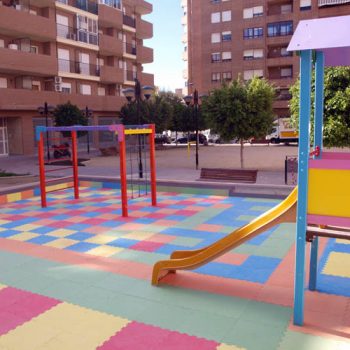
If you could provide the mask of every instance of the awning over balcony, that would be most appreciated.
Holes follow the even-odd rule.
[[[320,7],[330,5],[336,5],[341,4],[350,3],[350,0],[318,0],[318,6]]]

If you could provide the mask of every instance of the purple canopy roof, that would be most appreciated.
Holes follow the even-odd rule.
[[[288,51],[312,50],[323,51],[325,55],[325,66],[350,66],[350,16],[340,16],[338,17],[331,17],[300,21],[288,47]]]

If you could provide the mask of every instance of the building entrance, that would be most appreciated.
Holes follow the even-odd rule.
[[[0,156],[8,156],[8,139],[7,130],[6,119],[4,118],[0,118]]]

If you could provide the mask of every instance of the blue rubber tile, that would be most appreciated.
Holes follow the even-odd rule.
[[[78,232],[76,233],[75,233],[65,237],[65,238],[70,239],[76,240],[79,241],[83,241],[90,238],[95,236],[96,235],[84,232]]]
[[[276,258],[268,257],[257,256],[251,255],[245,261],[242,266],[246,267],[245,268],[257,270],[262,269],[274,270],[280,263],[281,259]]]
[[[107,245],[113,246],[115,247],[119,247],[128,248],[138,243],[140,241],[136,240],[123,238],[119,238],[113,241],[108,243]]]
[[[138,210],[140,210],[140,211],[145,212],[149,212],[151,213],[156,212],[161,208],[153,207],[145,207]],[[137,204],[136,202],[135,204]]]
[[[143,224],[151,224],[158,220],[159,219],[149,218],[143,217],[138,219],[137,218],[134,222],[136,223]]]
[[[99,246],[100,245],[96,244],[85,242],[79,242],[75,244],[64,249],[78,252],[82,252],[82,253],[90,250]]]
[[[186,250],[187,248],[191,249],[195,249],[192,247],[188,247],[181,245],[170,244],[166,244],[155,250],[155,253],[161,254],[165,254],[167,255],[172,253],[173,251],[178,250]]]
[[[274,230],[275,229],[272,229],[262,233],[246,242],[246,244],[255,245],[259,246],[260,245],[266,241],[266,239],[270,237]]]
[[[57,227],[41,226],[43,227],[33,229],[32,231],[31,229],[31,232],[40,233],[40,234],[44,234],[57,230]]]
[[[59,215],[57,215],[50,218],[51,220],[55,220],[57,221],[69,219],[71,216],[63,214]]]
[[[80,215],[80,216],[88,218],[95,218],[97,216],[96,212],[87,212]]]
[[[65,228],[69,230],[82,231],[91,227],[91,225],[80,223],[78,224],[76,224],[70,225],[66,227]]]
[[[1,227],[6,228],[14,228],[23,225],[31,223],[40,220],[37,218],[25,218],[27,219],[23,219],[7,223],[1,226]]]
[[[180,205],[172,204],[174,205],[169,205],[168,208],[171,209],[184,209],[188,207],[185,205]]]
[[[163,229],[162,233],[170,235],[186,237],[198,238],[203,239],[210,239],[217,240],[227,235],[218,232],[200,231],[187,229],[179,228],[168,228],[164,230]]]
[[[113,227],[111,228],[117,227],[121,225],[125,224],[125,222],[123,222],[115,220],[116,221],[107,221],[100,224],[98,225],[100,226],[109,227]]]
[[[171,216],[167,216],[166,219],[167,220],[179,221],[183,221],[188,218],[189,218],[189,216],[179,215],[169,215]]]
[[[48,236],[44,235],[42,235],[31,239],[25,242],[27,242],[41,245],[44,244],[48,243],[57,239],[57,237]]]
[[[23,232],[15,230],[13,230],[9,229],[9,230],[4,231],[0,232],[0,238],[6,238],[16,235]]]

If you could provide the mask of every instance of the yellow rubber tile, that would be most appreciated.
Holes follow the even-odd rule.
[[[59,237],[65,237],[72,234],[76,233],[77,231],[65,229],[60,229],[52,231],[47,234],[48,236]]]
[[[350,254],[338,252],[332,252],[329,256],[326,264],[323,270],[324,275],[325,274],[344,277],[350,278],[350,268],[349,270],[350,262]]]
[[[36,237],[40,236],[40,234],[38,234],[30,232],[22,232],[24,233],[17,234],[13,236],[9,237],[12,239],[20,241],[26,241]]]
[[[245,348],[237,347],[233,345],[230,345],[224,344],[223,343],[219,345],[216,349],[217,350],[246,350]]]
[[[11,194],[7,194],[7,201],[8,203],[18,201],[22,199],[21,193],[13,193]]]
[[[9,229],[5,228],[0,227],[0,232],[7,231]]]
[[[90,250],[86,252],[87,254],[104,257],[108,257],[112,255],[120,252],[124,250],[124,248],[114,247],[102,245],[102,246],[97,247]]]
[[[62,249],[77,243],[77,241],[75,240],[64,238],[59,238],[55,240],[47,243],[46,242],[45,246],[48,246]]]
[[[26,225],[22,225],[15,228],[16,230],[24,232],[31,231],[35,231],[33,230],[38,229],[42,227],[42,226],[31,224],[24,224]]]
[[[84,241],[86,242],[98,244],[105,244],[111,242],[117,238],[106,235],[100,234],[98,234]]]
[[[150,237],[154,235],[154,232],[132,232],[127,234],[126,234],[122,236],[124,238],[140,240],[145,240]]]
[[[0,225],[2,225],[11,222],[8,220],[0,219]]]
[[[80,349],[89,350],[95,349],[117,332],[127,325],[130,321],[125,319],[66,303],[62,303],[53,308],[30,321],[16,328],[0,338],[0,347],[19,350],[46,349]]]
[[[340,239],[336,239],[336,243],[343,244],[350,244],[350,240]]]
[[[0,290],[6,288],[8,286],[1,284],[0,285]]]

